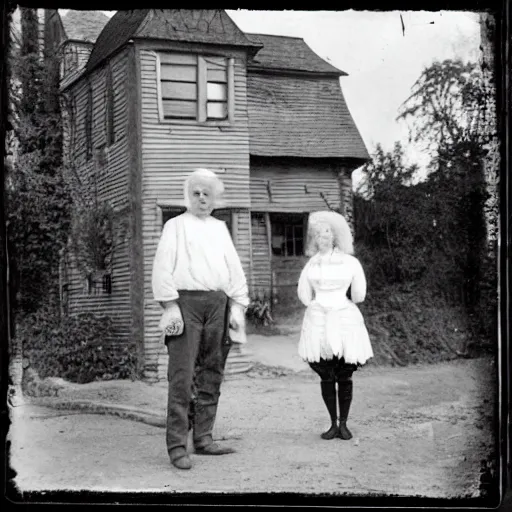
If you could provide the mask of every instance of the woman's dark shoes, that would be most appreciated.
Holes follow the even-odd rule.
[[[321,434],[321,438],[325,440],[330,440],[339,437],[339,432],[338,428],[336,424],[333,424],[328,431],[325,432]]]
[[[228,454],[235,453],[235,449],[228,447],[220,447],[217,443],[213,442],[203,447],[195,447],[195,453],[199,455],[223,455]]]
[[[338,437],[344,440],[349,440],[353,437],[352,434],[346,425],[346,422],[340,422],[339,428],[338,431]]]

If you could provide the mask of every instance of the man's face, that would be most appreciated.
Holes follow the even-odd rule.
[[[190,206],[189,211],[196,216],[202,218],[207,217],[213,211],[214,199],[212,186],[207,181],[201,180],[194,180],[189,187],[189,194]]]

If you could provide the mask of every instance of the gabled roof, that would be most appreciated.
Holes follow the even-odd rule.
[[[128,11],[119,11],[111,18],[98,38],[85,70],[90,71],[131,39],[138,38],[160,39],[183,42],[190,42],[237,46],[245,47],[251,51],[257,51],[261,45],[249,41],[245,35],[222,9],[137,9]]]
[[[344,158],[365,161],[369,158],[367,150],[347,106],[337,77],[327,78],[296,76],[281,76],[273,74],[249,73],[247,80],[249,122],[250,154],[256,156],[279,156],[325,158]]]
[[[60,17],[66,34],[66,38],[94,43],[109,20],[109,17],[100,11],[74,10],[70,10],[64,15]]]
[[[308,46],[302,38],[259,34],[246,33],[247,38],[253,42],[263,44],[263,47],[257,54],[248,64],[248,68],[255,70],[261,69],[282,70],[333,74],[341,77],[348,74],[333,66],[318,55]]]

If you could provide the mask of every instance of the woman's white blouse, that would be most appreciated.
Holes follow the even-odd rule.
[[[348,287],[352,287],[350,294],[352,303],[358,303],[364,301],[366,294],[366,280],[363,269],[359,261],[353,256],[335,250],[324,256],[317,254],[308,261],[301,274],[298,285],[298,297],[305,306],[309,306],[312,301],[328,309],[338,309],[346,307],[350,302],[347,296]]]
[[[361,265],[357,259],[338,250],[335,250],[324,256],[318,254],[312,257],[302,271],[298,285],[298,297],[307,308],[304,315],[298,351],[303,360],[316,363],[322,359],[327,360],[335,357],[344,358],[346,363],[363,364],[373,355],[370,339],[361,313],[356,303],[364,301],[366,293],[366,279]],[[349,287],[351,287],[350,299],[346,296]]]
[[[165,222],[154,260],[152,279],[153,296],[156,301],[165,302],[177,299],[179,295],[178,290],[222,290],[234,301],[244,306],[249,305],[249,299],[246,278],[237,252],[225,223],[211,216],[201,219],[188,212],[186,212]]]

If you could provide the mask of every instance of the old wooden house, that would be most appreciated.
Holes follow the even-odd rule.
[[[150,382],[165,378],[167,358],[157,327],[161,308],[152,298],[151,283],[152,262],[164,221],[183,211],[183,180],[195,167],[207,167],[217,172],[226,184],[226,207],[213,213],[227,222],[247,275],[251,291],[262,290],[279,302],[294,294],[298,275],[304,263],[305,234],[308,211],[337,207],[351,220],[351,172],[368,160],[368,154],[342,94],[339,78],[346,74],[319,57],[299,38],[243,33],[223,10],[142,9],[118,12],[108,21],[95,41],[63,41],[62,94],[66,120],[66,150],[73,172],[89,195],[93,189],[97,201],[109,201],[123,229],[107,267],[86,276],[80,269],[72,247],[63,255],[62,278],[66,307],[70,313],[87,310],[106,313],[115,319],[119,340],[136,342],[142,376]]]

